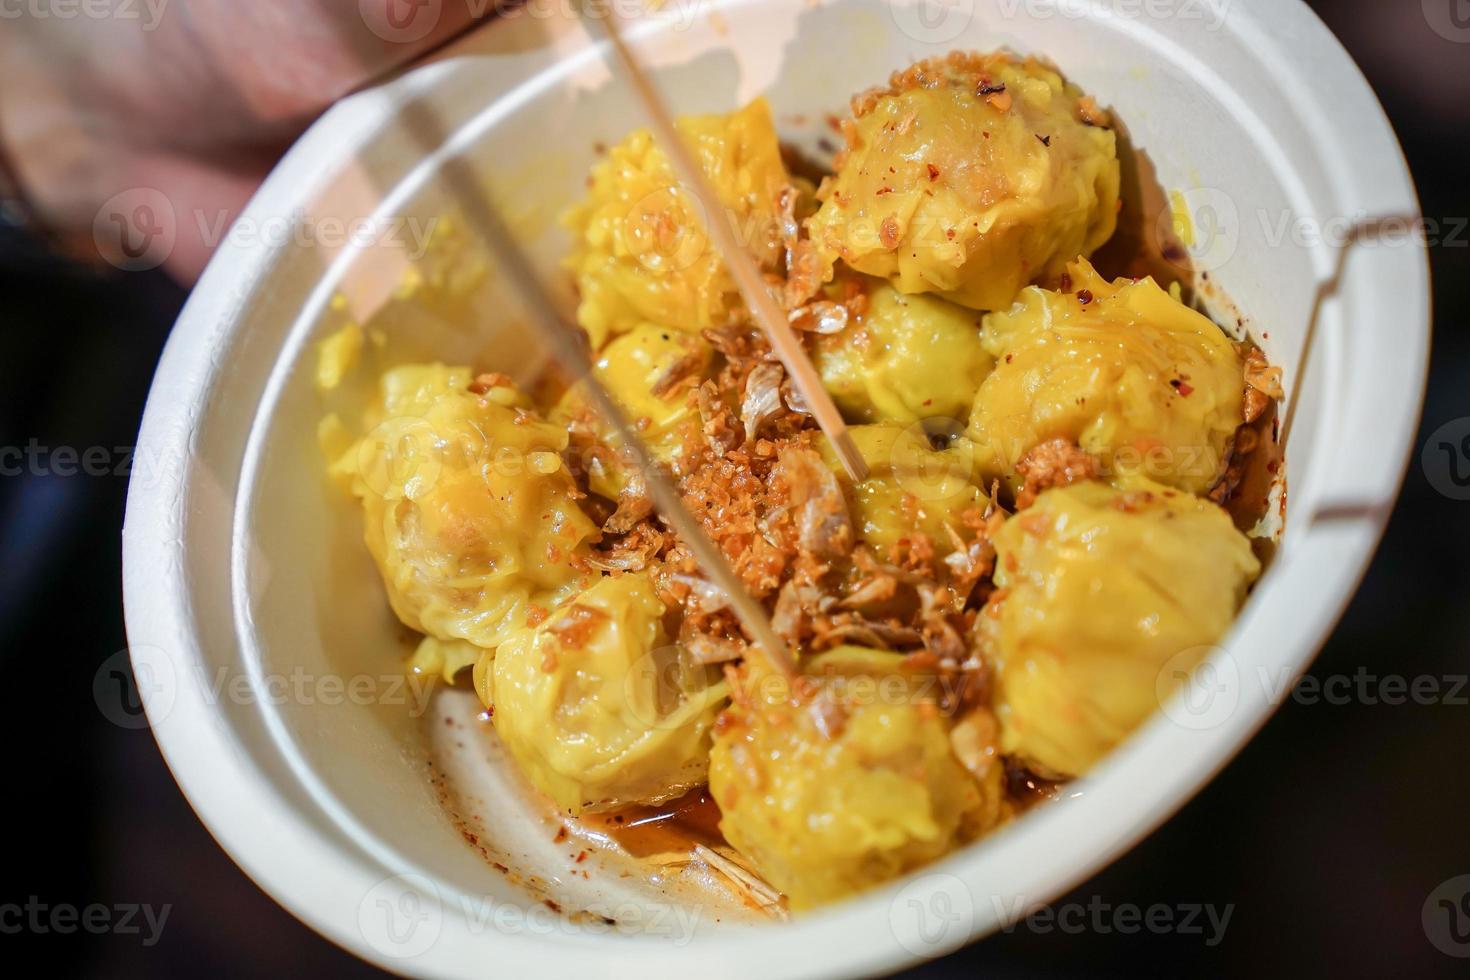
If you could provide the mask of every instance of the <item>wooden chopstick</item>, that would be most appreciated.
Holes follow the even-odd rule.
[[[669,110],[623,37],[618,15],[610,6],[603,17],[584,16],[584,20],[600,20],[612,49],[652,123],[653,128],[685,191],[694,197],[705,217],[706,231],[734,277],[746,304],[830,443],[850,478],[856,482],[866,479],[870,472],[846,425],[789,322],[786,312],[777,302],[764,281],[755,262],[723,216],[726,210],[678,131]]]
[[[445,176],[457,192],[467,218],[496,255],[503,279],[514,285],[536,329],[563,368],[582,385],[593,406],[616,434],[622,454],[642,476],[660,515],[669,522],[714,586],[724,593],[741,624],[772,668],[789,679],[797,675],[793,654],[771,624],[762,606],[747,592],[737,574],[700,523],[684,505],[678,489],[652,456],[611,393],[603,386],[592,370],[592,363],[581,331],[564,320],[529,262],[490,201],[472,179],[453,179],[458,168],[453,162],[445,167]]]
[[[738,575],[698,520],[684,505],[679,491],[652,456],[615,399],[596,377],[584,334],[565,319],[500,214],[479,171],[465,156],[446,159],[439,175],[461,207],[463,218],[498,260],[501,280],[509,283],[520,298],[533,327],[572,380],[582,382],[593,407],[615,433],[623,456],[643,477],[657,510],[682,540],[713,585],[725,595],[735,615],[769,666],[788,679],[794,679],[798,671],[793,653],[773,627],[761,604],[749,595]],[[431,109],[417,101],[403,105],[397,121],[426,154],[444,146],[449,134]],[[347,41],[358,40],[348,32]]]

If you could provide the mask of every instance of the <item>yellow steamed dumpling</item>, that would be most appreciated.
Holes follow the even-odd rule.
[[[1137,481],[1125,490],[1090,481],[1043,492],[1031,507],[1009,520],[995,536],[997,596],[979,618],[978,635],[997,668],[996,694],[1004,751],[1018,755],[1043,775],[1081,776],[1153,712],[1177,680],[1209,655],[1209,647],[1224,635],[1261,568],[1246,537],[1237,530],[1224,510],[1209,501],[1151,482]]]
[[[904,656],[844,646],[812,659],[797,686],[763,673],[760,664],[747,661],[742,685],[748,702],[737,701],[720,720],[710,764],[710,789],[722,812],[721,832],[768,882],[785,893],[792,908],[800,911],[871,888],[935,859],[986,828],[990,808],[981,785],[959,762],[950,745],[950,723],[934,700],[938,685],[905,667]]]
[[[1034,447],[1059,438],[1076,444],[1099,461],[1103,471],[1123,476],[1141,475],[1196,493],[1205,493],[1217,482],[1228,463],[1227,451],[1243,418],[1243,361],[1232,341],[1208,318],[1181,303],[1150,279],[1106,281],[1084,260],[1071,265],[1072,293],[1029,288],[1009,311],[985,318],[984,342],[998,363],[979,389],[968,429],[983,479],[1015,480],[1017,463]]]
[[[907,424],[930,419],[952,420],[957,426],[965,425],[978,387],[995,362],[982,343],[978,313],[931,296],[903,294],[882,280],[865,278],[866,311],[838,333],[817,338],[813,360],[826,387],[849,423],[893,422]]]
[[[878,424],[852,427],[849,431],[871,472],[866,480],[853,485],[825,437],[819,439],[818,448],[826,465],[836,473],[847,499],[857,540],[870,545],[884,557],[901,541],[921,533],[928,536],[941,555],[951,550],[947,525],[959,533],[965,526],[962,515],[969,509],[986,507],[989,498],[971,481],[973,455],[964,439],[957,439],[948,449],[935,449],[921,425]]]
[[[580,295],[578,319],[598,350],[609,337],[646,322],[695,331],[729,322],[740,306],[738,289],[706,235],[702,215],[678,186],[670,164],[649,130],[638,130],[609,151],[593,169],[587,199],[568,213],[566,221],[575,239],[567,264],[575,276]],[[780,202],[790,187],[768,103],[759,98],[735,113],[685,117],[678,124],[723,204],[738,235],[761,265],[775,271],[785,255]]]
[[[491,649],[522,624],[531,600],[570,586],[579,577],[570,562],[599,532],[574,501],[575,487],[559,455],[569,442],[566,429],[535,418],[522,394],[505,384],[480,394],[470,391],[474,373],[469,369],[435,364],[398,367],[382,376],[379,401],[368,411],[364,435],[333,463],[332,472],[347,483],[364,508],[366,543],[378,566],[395,613],[409,627],[442,640],[463,640]]]
[[[821,190],[822,206],[807,227],[829,271],[837,258],[861,272],[890,279],[903,293],[934,293],[979,311],[1005,308],[1025,285],[1059,279],[1066,263],[1103,245],[1116,229],[1120,176],[1114,132],[1093,123],[1104,121],[1089,99],[1040,62],[1000,54],[951,56],[920,63],[894,76],[890,87],[856,98],[846,146],[834,178]]]
[[[676,797],[705,782],[711,732],[727,691],[718,669],[693,664],[681,648],[673,646],[662,625],[665,609],[647,575],[604,577],[568,603],[550,612],[544,622],[515,634],[477,668],[477,686],[492,708],[495,728],[527,777],[564,811],[575,813],[638,803],[654,804]]]
[[[629,420],[640,428],[640,437],[659,461],[669,463],[681,453],[687,436],[700,425],[698,411],[691,402],[692,384],[707,377],[715,354],[710,344],[697,334],[644,323],[610,341],[602,350],[593,366],[596,377],[621,406]],[[591,490],[614,500],[628,483],[628,471],[619,453],[599,453],[585,462]],[[589,423],[605,443],[613,442],[603,422],[588,403],[579,385],[569,390],[552,414],[552,421],[580,420]]]

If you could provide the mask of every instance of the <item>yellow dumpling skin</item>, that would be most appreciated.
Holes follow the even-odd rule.
[[[889,422],[907,424],[941,417],[963,426],[968,418],[977,389],[995,363],[982,344],[978,313],[932,296],[903,294],[882,280],[865,278],[866,310],[838,334],[818,337],[813,358],[824,384],[849,423]]]
[[[593,167],[587,199],[568,213],[565,221],[575,240],[568,263],[580,292],[578,319],[597,350],[611,336],[647,322],[694,331],[726,323],[739,306],[738,288],[707,238],[701,213],[678,186],[671,166],[649,130],[639,130],[608,151],[606,158]],[[760,98],[733,114],[686,117],[678,125],[718,195],[743,242],[762,265],[774,271],[784,256],[780,201],[790,186],[768,104]]]
[[[1139,481],[1124,491],[1093,481],[1045,491],[1032,506],[1007,522],[995,537],[997,596],[979,618],[979,639],[997,668],[997,707],[1004,751],[1021,757],[1041,774],[1064,777],[1081,776],[1160,706],[1160,694],[1171,689],[1174,671],[1187,672],[1208,656],[1208,646],[1223,637],[1260,569],[1249,543],[1222,509],[1210,502],[1155,483]]]
[[[1017,463],[1034,447],[1057,438],[1073,442],[1098,459],[1104,472],[1122,476],[1140,475],[1195,493],[1205,493],[1217,482],[1228,463],[1227,450],[1243,420],[1243,360],[1231,340],[1208,318],[1184,305],[1150,279],[1106,281],[1083,260],[1071,266],[1072,293],[1028,288],[1010,310],[985,317],[984,342],[998,362],[978,392],[968,430],[983,479],[1014,480]]]
[[[785,893],[793,910],[807,909],[869,889],[938,858],[982,830],[986,808],[980,785],[960,764],[950,747],[949,722],[925,692],[922,676],[905,671],[902,655],[845,647],[814,657],[795,687],[777,677],[761,676],[759,664],[747,662],[744,687],[751,697],[729,709],[721,718],[710,763],[710,789],[722,812],[721,829],[728,841],[753,863],[765,880]]]
[[[699,426],[698,412],[691,403],[692,383],[707,377],[714,358],[713,348],[698,334],[651,324],[642,324],[608,342],[594,364],[594,374],[622,408],[656,458],[668,464],[680,454],[692,427]],[[601,453],[586,461],[591,490],[615,500],[629,479],[621,454]],[[590,424],[609,445],[612,441],[606,426],[585,398],[580,385],[571,387],[551,415],[553,421],[581,420]]]
[[[855,119],[835,176],[820,193],[822,207],[809,224],[811,236],[829,266],[839,257],[861,272],[890,279],[904,293],[930,292],[981,311],[1006,308],[1024,285],[1060,278],[1066,263],[1103,245],[1116,229],[1120,178],[1114,132],[1083,120],[1102,121],[1080,91],[1044,65],[1005,54],[957,55],[919,63],[893,77],[889,89],[871,92],[854,100]]]
[[[543,623],[516,633],[477,669],[477,685],[492,707],[495,728],[527,777],[565,812],[576,813],[638,803],[657,803],[676,797],[705,782],[711,733],[727,689],[717,669],[693,665],[670,641],[661,624],[665,609],[646,575],[601,578],[591,588],[549,614]]]
[[[949,550],[950,535],[945,525],[959,532],[964,528],[963,514],[973,508],[985,508],[989,498],[972,482],[973,452],[962,438],[948,448],[936,451],[921,425],[878,424],[852,427],[849,431],[870,470],[868,479],[853,485],[825,437],[819,438],[818,447],[824,461],[836,474],[847,499],[856,537],[886,556],[904,539],[912,540],[916,534],[925,534],[943,553]]]
[[[474,394],[471,369],[433,364],[395,368],[382,377],[378,402],[367,414],[366,434],[332,464],[332,473],[348,484],[363,506],[366,543],[378,566],[395,613],[409,627],[442,640],[463,640],[491,649],[522,624],[531,598],[565,588],[579,577],[569,561],[599,532],[574,501],[575,486],[559,455],[568,443],[566,430],[536,418],[522,394],[505,385]]]

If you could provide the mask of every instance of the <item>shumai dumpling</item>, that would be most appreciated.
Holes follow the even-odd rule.
[[[597,350],[612,336],[646,322],[693,331],[726,323],[740,306],[738,288],[708,238],[701,212],[678,186],[670,163],[649,130],[637,130],[614,148],[592,169],[589,196],[565,218],[575,240],[567,265],[574,272],[580,295],[578,319]],[[749,250],[762,266],[774,272],[784,257],[783,198],[790,188],[769,106],[759,98],[735,113],[686,117],[677,124],[727,211],[721,218],[732,222]]]
[[[658,803],[681,795],[706,780],[711,732],[728,689],[717,668],[696,665],[665,634],[662,619],[666,610],[646,574],[603,578],[568,603],[550,612],[544,622],[515,634],[477,668],[477,687],[492,709],[495,728],[524,773],[565,812],[576,813],[638,803]]]
[[[1173,672],[1193,669],[1228,629],[1260,567],[1248,541],[1219,506],[1191,494],[1142,480],[1122,490],[1091,481],[1043,492],[1032,506],[1007,522],[995,536],[997,597],[978,619],[980,640],[997,669],[996,706],[1002,729],[1002,747],[1045,775],[1071,777],[1083,774],[1160,706],[1160,692],[1171,689]]]
[[[691,429],[697,431],[699,415],[690,398],[695,384],[707,376],[715,355],[712,346],[698,334],[652,324],[642,324],[608,342],[593,365],[596,377],[619,404],[655,457],[668,464],[680,454]],[[609,445],[606,450],[585,461],[591,490],[616,500],[630,479],[622,455]],[[605,424],[585,398],[579,385],[570,389],[552,414],[552,421],[576,420],[589,425],[605,441],[608,435]]]
[[[936,293],[956,303],[979,310],[1005,309],[1025,285],[1059,279],[1067,262],[1101,247],[1116,230],[1120,177],[1114,134],[1092,101],[1046,66],[1002,52],[988,55],[956,54],[920,62],[890,78],[890,87],[858,95],[835,177],[819,193],[823,205],[807,227],[827,270],[838,257],[861,272],[890,279],[904,293]]]
[[[935,546],[937,557],[951,551],[949,528],[961,533],[965,525],[963,514],[973,508],[985,508],[989,499],[972,481],[973,454],[964,439],[958,439],[948,448],[936,449],[921,425],[877,424],[853,427],[848,430],[870,470],[867,480],[852,484],[826,437],[819,438],[818,448],[827,466],[835,472],[848,503],[856,538],[886,557],[899,542],[924,533]]]
[[[933,699],[938,684],[907,667],[902,655],[845,646],[812,658],[798,684],[788,684],[748,659],[742,682],[750,697],[737,699],[720,721],[710,762],[710,790],[721,810],[723,835],[769,883],[785,893],[792,909],[807,909],[866,890],[934,860],[983,831],[995,808],[984,796],[995,787],[984,787],[961,765],[950,744],[950,722]]]
[[[863,277],[858,281],[866,293],[864,311],[838,333],[817,337],[813,359],[824,384],[849,423],[890,422],[908,424],[931,419],[948,419],[962,427],[968,418],[977,389],[995,362],[982,343],[978,313],[932,296],[906,295],[882,280]]]
[[[1071,292],[1026,289],[1011,309],[985,318],[984,343],[998,363],[978,392],[968,429],[982,477],[1016,482],[1018,464],[1035,447],[1058,438],[1075,444],[1098,459],[1103,471],[1121,476],[1142,475],[1197,494],[1209,491],[1226,469],[1230,444],[1243,420],[1244,362],[1234,343],[1211,320],[1181,303],[1150,279],[1105,281],[1085,260],[1070,266]]]
[[[334,474],[348,483],[364,510],[366,543],[379,568],[393,610],[407,626],[443,641],[463,640],[490,649],[523,624],[531,601],[570,586],[579,576],[570,562],[599,532],[575,502],[576,489],[560,455],[569,442],[565,429],[537,419],[525,398],[507,383],[475,393],[471,369],[432,364],[398,367],[381,378],[379,401],[367,412],[367,433],[331,465]]]

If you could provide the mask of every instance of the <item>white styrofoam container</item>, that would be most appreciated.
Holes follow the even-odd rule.
[[[1419,214],[1414,188],[1390,127],[1363,78],[1329,32],[1299,0],[960,0],[938,3],[735,1],[668,5],[634,32],[678,111],[723,110],[764,92],[788,138],[814,146],[825,114],[911,60],[958,48],[1009,47],[1046,56],[1117,114],[1164,190],[1182,192],[1206,234],[1194,258],[1247,316],[1246,326],[1285,372],[1294,407],[1287,528],[1280,553],[1214,657],[1195,700],[1171,702],[1067,798],[902,882],[790,923],[752,923],[693,892],[605,873],[575,877],[542,814],[474,725],[467,696],[438,697],[425,708],[414,689],[390,690],[404,649],[361,541],[358,517],[325,484],[314,429],[324,407],[313,387],[315,343],[333,326],[332,295],[386,297],[401,271],[402,249],[341,247],[260,233],[226,239],[180,318],[158,371],[138,446],[152,478],[132,486],[124,538],[126,611],[133,661],[155,735],[182,789],[222,846],[275,899],[335,942],[389,969],[423,975],[666,975],[808,977],[881,973],[984,936],[1092,874],[1174,812],[1252,735],[1315,653],[1353,592],[1392,509],[1417,422],[1430,343],[1425,251],[1403,228]],[[431,65],[339,104],[302,137],[249,206],[240,226],[266,230],[273,219],[372,214],[423,224],[452,209],[438,178],[446,161],[465,158],[486,176],[549,276],[566,242],[551,218],[578,193],[596,141],[613,141],[643,120],[563,8],[533,4]],[[384,314],[385,361],[429,357],[524,369],[536,356],[492,270],[466,303],[425,316]],[[398,110],[411,101],[430,111],[448,137],[428,152]],[[564,907],[609,910],[620,925],[552,914],[513,879],[520,875]],[[465,839],[463,822],[513,875],[508,878]],[[1390,235],[1344,236],[1343,228],[1385,220]],[[358,695],[322,680],[361,680]]]

